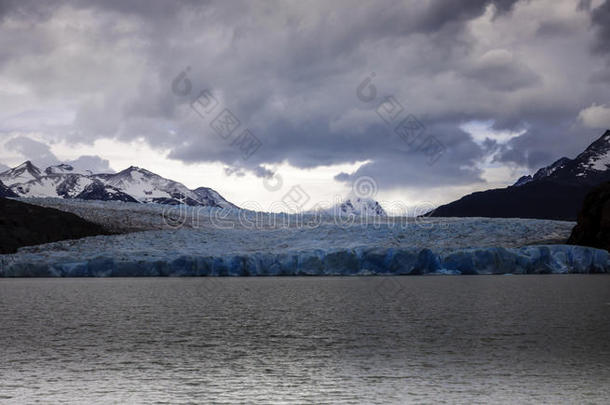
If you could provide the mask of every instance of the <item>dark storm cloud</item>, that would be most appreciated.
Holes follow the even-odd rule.
[[[35,162],[44,168],[59,163],[57,157],[53,154],[48,145],[26,137],[18,137],[12,139],[5,144],[5,146],[8,150],[17,152],[22,155],[26,159]]]
[[[352,173],[339,173],[334,179],[349,183],[364,175],[373,178],[380,188],[394,188],[406,184],[424,188],[434,186],[452,186],[469,184],[483,181],[480,177],[481,171],[476,167],[476,163],[483,155],[481,150],[471,141],[470,136],[458,128],[453,128],[449,125],[438,124],[430,128],[426,128],[428,132],[440,134],[437,138],[447,150],[451,150],[453,155],[451,160],[426,153],[416,145],[409,145],[401,137],[385,136],[385,147],[376,153],[377,158],[371,162],[364,165]],[[460,166],[456,167],[455,161],[461,162]]]
[[[27,1],[0,1],[0,79],[16,84],[8,111],[17,116],[17,105],[45,104],[74,113],[70,129],[53,130],[47,125],[43,131],[50,139],[89,143],[102,137],[129,141],[140,137],[172,158],[186,162],[218,162],[227,167],[227,173],[239,175],[249,171],[264,178],[272,175],[267,166],[287,162],[301,168],[369,161],[355,173],[341,173],[336,180],[349,181],[358,175],[376,176],[382,187],[458,185],[481,182],[480,162],[494,150],[498,162],[535,167],[582,148],[596,133],[578,126],[578,113],[592,104],[609,102],[594,81],[603,78],[607,65],[588,49],[608,36],[608,2],[597,8],[574,1],[531,0],[407,1],[362,2],[344,1],[283,2],[121,1],[55,1],[42,3]],[[430,134],[443,144],[446,152],[433,166],[426,163],[426,156],[409,149],[377,113],[378,106],[388,96],[394,96],[406,113],[417,116]],[[495,129],[527,130],[523,135],[504,144],[479,144],[459,127],[470,120],[495,120]],[[230,138],[224,140],[210,127],[210,121],[226,107],[242,124]],[[201,118],[189,105],[206,88],[220,104],[211,116]],[[246,158],[234,140],[247,128],[261,143],[256,152]],[[364,102],[356,96],[357,86],[374,71],[375,101]],[[187,67],[192,92],[184,97],[172,91],[172,80]],[[15,129],[1,124],[0,133]],[[590,23],[597,27],[593,34],[588,28]]]
[[[464,76],[483,84],[491,90],[508,91],[512,91],[531,86],[540,81],[540,76],[525,65],[508,57],[501,52],[491,52],[484,55],[482,59],[479,63],[464,71]]]
[[[55,165],[62,163],[52,151],[47,144],[22,136],[10,139],[4,146],[9,150],[16,152],[21,156],[24,161],[27,160],[31,161],[40,168],[44,170],[47,166]],[[111,173],[115,171],[110,168],[109,161],[94,155],[83,155],[76,159],[62,162],[71,165],[77,170],[84,171],[88,170],[94,173]],[[4,165],[0,164],[0,170],[5,169]]]
[[[484,12],[486,6],[493,4],[500,13],[508,12],[518,0],[475,0],[453,1],[449,2],[444,0],[436,0],[431,3],[423,18],[422,26],[427,27],[427,31],[433,31],[448,23],[455,23],[471,19],[480,15]]]
[[[599,51],[608,53],[610,50],[610,2],[607,1],[592,11],[592,20],[596,27],[597,32],[598,36],[597,42],[595,48]]]
[[[37,22],[51,18],[54,8],[61,4],[61,1],[55,0],[50,0],[42,2],[31,0],[0,0],[0,19],[11,18],[26,18],[30,21]]]

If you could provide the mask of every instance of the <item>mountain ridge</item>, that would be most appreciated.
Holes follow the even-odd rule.
[[[237,206],[227,200],[214,190],[206,187],[200,187],[192,191],[181,183],[160,176],[148,170],[135,166],[131,166],[118,173],[95,173],[85,174],[75,171],[71,165],[65,164],[60,164],[48,167],[43,171],[38,168],[29,160],[20,165],[0,173],[0,196],[5,193],[7,197],[52,197],[70,199],[134,202],[139,203],[153,203],[173,205],[184,204],[192,206],[208,206],[220,208],[237,208]]]
[[[538,170],[534,175],[523,176],[511,186],[472,193],[452,202],[438,207],[425,215],[436,217],[470,217],[479,216],[484,217],[529,218],[565,220],[575,220],[587,193],[597,185],[610,180],[610,130],[606,130],[604,134],[593,142],[573,159],[563,157],[551,164]]]
[[[20,165],[0,173],[0,179],[4,179],[4,189],[0,188],[0,197],[4,192],[7,197],[23,197],[75,199],[103,201],[118,201],[136,203],[153,203],[167,205],[183,205],[235,209],[240,208],[226,199],[219,193],[210,187],[199,187],[191,190],[182,183],[162,177],[149,170],[132,165],[116,173],[92,173],[87,170],[76,171],[72,165],[63,163],[47,167],[42,171],[29,160]],[[387,216],[386,212],[379,202],[370,198],[362,198],[352,193],[329,210],[325,210],[327,214],[366,216]]]

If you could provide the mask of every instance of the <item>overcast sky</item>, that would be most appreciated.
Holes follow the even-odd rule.
[[[42,166],[65,160],[101,171],[119,171],[133,164],[194,187],[209,185],[235,203],[251,202],[266,208],[297,184],[311,197],[311,203],[347,195],[358,178],[374,182],[378,201],[403,201],[406,205],[443,203],[472,191],[511,184],[519,177],[564,156],[573,157],[610,126],[610,0],[521,0],[289,1],[157,1],[151,0],[61,1],[0,0],[0,163],[10,167],[29,159]]]

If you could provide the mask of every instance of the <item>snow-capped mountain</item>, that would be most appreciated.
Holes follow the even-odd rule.
[[[346,200],[338,205],[338,208],[342,214],[353,214],[357,216],[387,216],[386,212],[378,202],[370,198],[362,198],[355,196],[349,196]]]
[[[198,196],[197,200],[203,203],[207,206],[215,206],[219,205],[219,202],[223,201],[226,203],[221,207],[226,208],[236,208],[236,206],[230,203],[223,198],[219,193],[212,189],[207,187],[200,187],[192,191]]]
[[[581,153],[573,159],[563,157],[552,164],[540,169],[532,176],[523,176],[513,185],[503,189],[496,189],[473,193],[451,203],[439,207],[429,214],[433,216],[457,216],[510,217],[575,220],[586,195],[596,185],[610,180],[610,130],[607,130],[603,135],[592,143]]]
[[[27,161],[14,168],[8,170],[4,172],[0,173],[0,179],[5,185],[10,186],[17,183],[24,183],[33,180],[39,179],[42,175],[41,171],[37,167],[33,165],[31,161]]]
[[[595,141],[574,159],[563,157],[552,164],[546,167],[539,169],[533,176],[524,176],[517,181],[513,186],[521,186],[532,181],[537,181],[545,179],[549,180],[575,183],[598,184],[604,181],[610,180],[610,138],[610,130],[605,132],[602,136]]]
[[[98,179],[108,186],[110,186],[127,194],[140,202],[146,203],[150,202],[175,205],[182,204],[193,206],[209,206],[223,208],[235,208],[236,206],[227,201],[218,193],[210,189],[215,195],[202,196],[196,191],[191,190],[182,184],[162,177],[145,169],[133,166],[115,174],[108,174],[94,175],[93,177]]]
[[[594,185],[610,180],[610,130],[607,130],[602,136],[595,141],[574,159],[569,161],[559,169],[553,172],[549,177],[559,181],[567,181],[583,183]]]
[[[552,175],[558,170],[561,169],[571,162],[572,160],[566,157],[562,157],[550,165],[542,168],[537,171],[533,176],[529,175],[523,176],[517,180],[517,182],[512,186],[520,186],[534,180],[539,180]]]
[[[75,198],[86,186],[90,184],[93,180],[85,176],[71,174],[67,175],[50,174],[50,175],[41,176],[33,180],[11,184],[9,182],[9,187],[18,195],[24,197],[50,197]]]
[[[371,198],[363,198],[350,194],[342,201],[329,208],[310,211],[310,213],[319,212],[328,215],[346,217],[351,215],[359,217],[387,216],[387,214],[383,208],[378,202]]]
[[[117,201],[130,202],[139,202],[136,199],[120,190],[108,185],[103,184],[101,181],[96,180],[82,189],[83,190],[74,198],[85,200]]]
[[[533,175],[533,180],[539,180],[546,177],[553,175],[556,171],[561,169],[567,165],[570,161],[572,160],[566,157],[562,157],[550,165],[540,169]]]
[[[82,174],[76,173],[71,165],[62,164],[49,167],[42,172],[29,161],[21,165],[0,174],[0,178],[18,197],[42,197],[73,198],[89,200],[115,200],[129,202],[170,204],[174,205],[183,204],[194,206],[207,206],[225,208],[235,208],[236,206],[226,200],[218,193],[211,189],[202,187],[192,191],[182,184],[162,177],[144,169],[132,166],[116,174]]]

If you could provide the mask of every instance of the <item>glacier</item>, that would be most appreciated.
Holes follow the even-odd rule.
[[[150,276],[287,276],[294,275],[307,276],[406,275],[447,274],[461,275],[603,273],[608,272],[608,251],[578,246],[558,245],[542,245],[518,248],[504,248],[500,247],[464,249],[441,253],[426,248],[420,249],[361,247],[343,249],[273,252],[248,252],[211,256],[204,253],[197,255],[170,252],[162,257],[150,257],[144,252],[135,253],[127,260],[103,253],[87,259],[57,257],[56,261],[46,262],[27,255],[17,258],[1,258],[0,277],[127,277]]]
[[[376,217],[371,221],[337,221],[337,218],[264,213],[240,210],[205,207],[171,207],[155,204],[47,199],[27,199],[28,202],[72,212],[94,222],[107,225],[120,234],[99,236],[20,248],[16,254],[0,255],[0,277],[216,276],[341,275],[516,274],[606,273],[610,268],[608,251],[564,244],[573,226],[573,222],[529,219]],[[168,216],[177,215],[177,222],[168,221]]]

